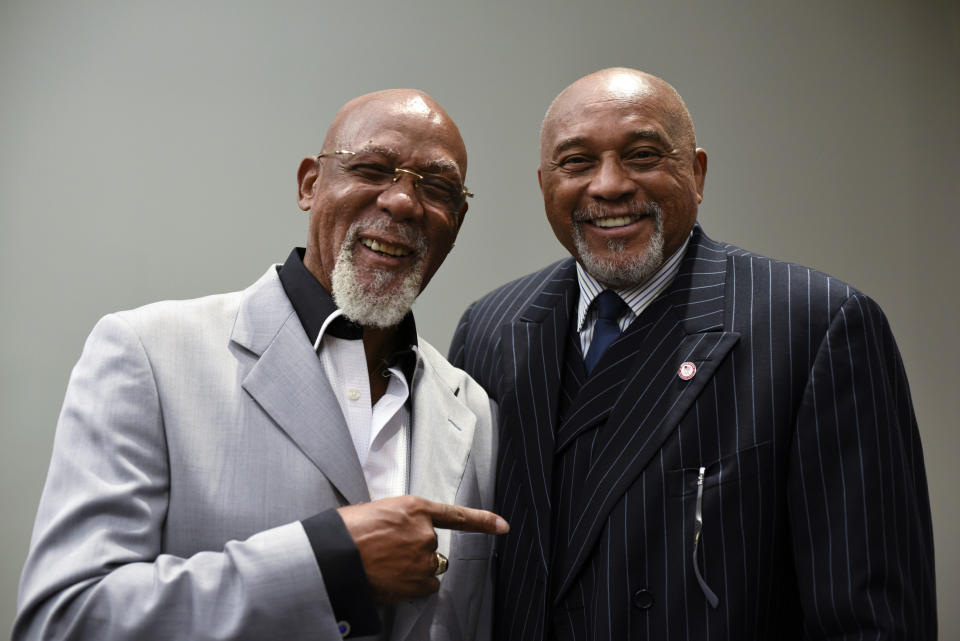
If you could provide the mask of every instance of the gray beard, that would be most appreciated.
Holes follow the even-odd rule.
[[[396,326],[410,310],[421,289],[425,268],[426,240],[421,232],[408,226],[399,225],[399,230],[405,241],[415,248],[415,262],[405,273],[385,270],[373,270],[368,279],[361,278],[361,271],[354,262],[354,252],[361,231],[372,230],[386,231],[393,224],[383,218],[372,222],[355,222],[348,230],[335,262],[331,278],[333,299],[346,317],[354,322],[367,327],[387,328]]]
[[[652,216],[654,229],[645,251],[638,253],[627,253],[624,242],[612,240],[607,242],[608,249],[616,255],[612,258],[601,258],[590,252],[583,230],[584,221],[603,217],[608,213],[602,206],[593,204],[585,209],[574,212],[573,219],[573,240],[583,267],[594,278],[606,286],[616,288],[625,288],[641,283],[652,275],[664,262],[663,249],[664,240],[661,209],[656,202],[648,201],[631,204],[631,214]]]

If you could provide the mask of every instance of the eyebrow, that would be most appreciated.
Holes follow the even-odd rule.
[[[454,161],[444,158],[438,158],[427,161],[415,168],[424,172],[439,173],[455,173],[458,179],[462,176],[459,165]],[[382,155],[394,161],[396,161],[400,154],[396,149],[378,145],[368,145],[358,149],[357,153],[369,153]]]
[[[399,155],[399,153],[396,149],[389,147],[378,145],[367,145],[357,150],[357,153],[369,153],[382,155],[395,160]]]
[[[660,132],[654,129],[639,129],[631,132],[629,136],[630,142],[641,140],[646,140],[668,146],[668,143]],[[588,142],[588,138],[584,136],[573,136],[562,141],[554,147],[553,153],[558,154],[575,147],[584,145]]]
[[[454,161],[442,158],[427,161],[422,168],[430,171],[434,173],[453,173],[460,177],[460,168]]]

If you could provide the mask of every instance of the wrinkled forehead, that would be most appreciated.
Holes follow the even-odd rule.
[[[353,107],[336,122],[328,134],[328,147],[334,146],[354,151],[371,150],[389,150],[391,154],[400,157],[409,156],[409,160],[416,159],[419,163],[432,165],[453,164],[462,175],[466,172],[466,151],[458,130],[448,115],[423,96],[414,94],[399,99],[383,100],[371,100]]]

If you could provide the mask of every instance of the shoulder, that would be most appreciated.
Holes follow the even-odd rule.
[[[480,321],[498,324],[515,320],[537,297],[544,289],[556,284],[558,280],[569,281],[576,286],[575,261],[570,257],[551,264],[535,272],[526,275],[499,286],[471,304],[465,317],[469,316],[472,322]]]
[[[697,261],[722,259],[726,264],[726,283],[737,296],[749,291],[754,295],[767,293],[772,299],[785,298],[801,299],[806,297],[827,298],[835,305],[853,297],[868,299],[863,293],[849,283],[817,269],[800,264],[769,257],[728,243],[716,242],[700,231],[700,250],[696,256]]]
[[[755,300],[766,300],[771,306],[786,305],[793,313],[822,314],[832,317],[844,305],[856,298],[875,305],[865,294],[850,284],[825,272],[800,264],[771,258],[754,253],[741,250],[737,253],[731,253],[727,281],[735,297],[742,299],[747,293]]]
[[[734,327],[740,331],[757,328],[758,324],[771,323],[785,325],[793,331],[809,333],[811,337],[822,335],[834,321],[848,310],[856,309],[860,313],[883,319],[883,312],[875,301],[850,283],[820,270],[798,263],[776,259],[731,244],[717,242],[703,236],[702,246],[714,254],[721,253],[725,264],[726,312]]]
[[[164,331],[182,331],[190,328],[235,318],[243,291],[209,295],[193,299],[158,301],[132,309],[116,312],[108,316],[117,318],[139,332]]]
[[[272,300],[284,295],[275,270],[272,266],[263,276],[245,290],[209,295],[191,299],[158,301],[135,308],[109,314],[102,318],[93,333],[110,332],[135,336],[145,349],[166,347],[170,348],[187,349],[200,344],[226,345],[235,326],[246,301],[263,298],[262,292],[277,290],[279,296],[272,296]]]
[[[92,335],[108,333],[118,336],[126,335],[129,339],[138,341],[145,352],[168,349],[173,350],[195,350],[200,343],[218,343],[226,345],[235,320],[242,291],[187,300],[170,300],[155,302],[136,308],[109,314],[100,320]]]

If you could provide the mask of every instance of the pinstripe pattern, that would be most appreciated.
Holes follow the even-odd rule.
[[[513,527],[498,543],[499,571],[494,638],[499,640],[580,639],[934,639],[936,632],[932,535],[922,454],[905,375],[888,323],[875,302],[840,281],[800,266],[775,261],[708,239],[697,226],[676,279],[607,350],[589,378],[571,355],[578,289],[575,265],[571,258],[495,290],[466,310],[451,345],[451,360],[474,376],[500,405],[501,427],[497,507]],[[703,530],[696,562],[720,604],[711,609],[693,572],[693,529],[699,467],[704,467]],[[687,382],[676,375],[685,360],[696,364],[697,374]]]

